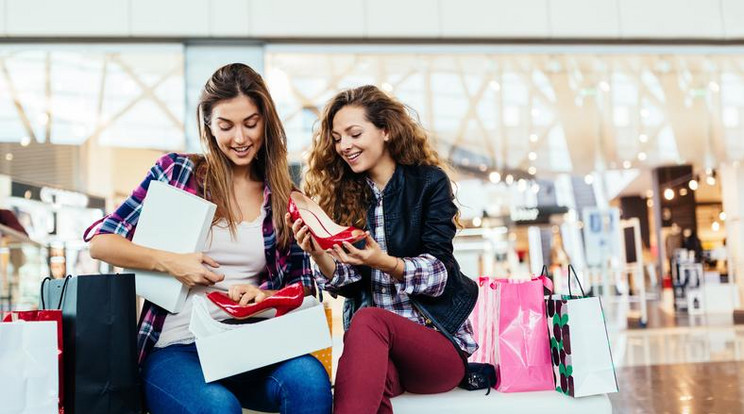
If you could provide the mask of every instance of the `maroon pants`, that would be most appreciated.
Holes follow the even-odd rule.
[[[375,308],[363,308],[354,315],[350,328],[344,336],[344,350],[339,362],[335,386],[335,414],[392,413],[391,398],[401,394],[405,391],[422,394],[445,392],[454,388],[464,376],[464,364],[454,345],[440,333],[383,309]]]

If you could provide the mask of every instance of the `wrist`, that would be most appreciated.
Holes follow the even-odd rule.
[[[169,264],[172,260],[173,254],[169,252],[163,251],[155,251],[153,264],[152,266],[152,270],[159,272],[165,273],[169,273],[169,268],[170,268]]]
[[[398,258],[386,254],[378,267],[382,271],[389,274],[393,274],[398,267],[399,266],[398,262]]]

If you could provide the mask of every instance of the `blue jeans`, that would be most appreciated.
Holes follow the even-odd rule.
[[[187,413],[192,414],[240,414],[243,407],[254,410],[287,414],[327,414],[331,412],[332,399],[330,382],[324,367],[317,359],[308,354],[273,365],[210,383],[205,382],[194,343],[189,345],[174,345],[153,351],[143,364],[142,373],[146,403],[151,414]]]

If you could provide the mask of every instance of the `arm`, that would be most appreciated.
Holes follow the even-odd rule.
[[[105,261],[119,267],[166,272],[172,275],[189,287],[198,284],[210,285],[222,280],[223,276],[217,275],[204,267],[203,262],[214,267],[219,266],[216,262],[202,253],[184,254],[177,254],[135,245],[130,241],[134,233],[138,221],[142,203],[152,180],[159,180],[167,182],[172,174],[178,158],[177,154],[168,154],[161,157],[150,170],[142,182],[132,193],[111,215],[106,218],[91,241],[90,252],[93,258]]]
[[[138,246],[122,236],[117,234],[99,234],[94,237],[90,244],[90,253],[92,258],[104,261],[115,266],[167,273],[171,274],[188,287],[192,287],[196,285],[211,285],[224,279],[224,275],[218,275],[208,270],[203,264],[207,264],[215,268],[219,267],[218,263],[201,252],[189,254],[179,254]]]
[[[432,183],[427,192],[426,202],[422,207],[423,212],[421,241],[423,254],[412,258],[404,258],[405,269],[402,279],[396,286],[410,295],[439,296],[444,290],[448,276],[448,272],[454,259],[452,242],[456,233],[456,227],[454,221],[457,210],[451,188],[450,180],[443,171],[437,170]]]

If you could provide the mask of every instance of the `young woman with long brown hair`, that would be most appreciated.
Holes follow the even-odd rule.
[[[173,315],[148,301],[144,304],[138,339],[145,399],[150,413],[241,413],[243,407],[264,411],[280,411],[284,413],[329,413],[331,408],[330,382],[324,368],[314,357],[307,355],[207,384],[204,379],[196,351],[193,335],[188,329],[194,296],[221,291],[243,305],[268,299],[276,290],[300,281],[309,294],[313,285],[309,257],[297,245],[283,218],[292,187],[287,161],[286,136],[271,97],[260,75],[244,64],[231,64],[218,69],[205,85],[198,108],[198,122],[204,155],[168,154],[160,158],[142,183],[122,205],[106,219],[92,240],[90,248],[91,256],[121,267],[152,270],[168,273],[191,288],[182,312]],[[190,254],[178,254],[137,246],[130,241],[135,231],[142,203],[152,180],[163,181],[212,201],[217,207],[206,251]],[[226,319],[230,317],[215,307],[212,312],[214,318]]]
[[[319,132],[313,142],[305,188],[307,196],[314,198],[336,223],[368,230],[363,249],[345,242],[325,251],[319,248],[310,232],[312,224],[298,219],[292,225],[298,244],[314,259],[316,280],[327,291],[345,296],[344,320],[347,330],[335,385],[335,413],[392,413],[390,398],[407,391],[418,393],[436,393],[453,389],[464,376],[464,358],[477,349],[467,317],[475,304],[477,289],[475,283],[462,274],[454,257],[452,241],[455,235],[458,212],[445,166],[431,145],[424,130],[402,104],[373,85],[342,91],[330,101],[323,112]]]

